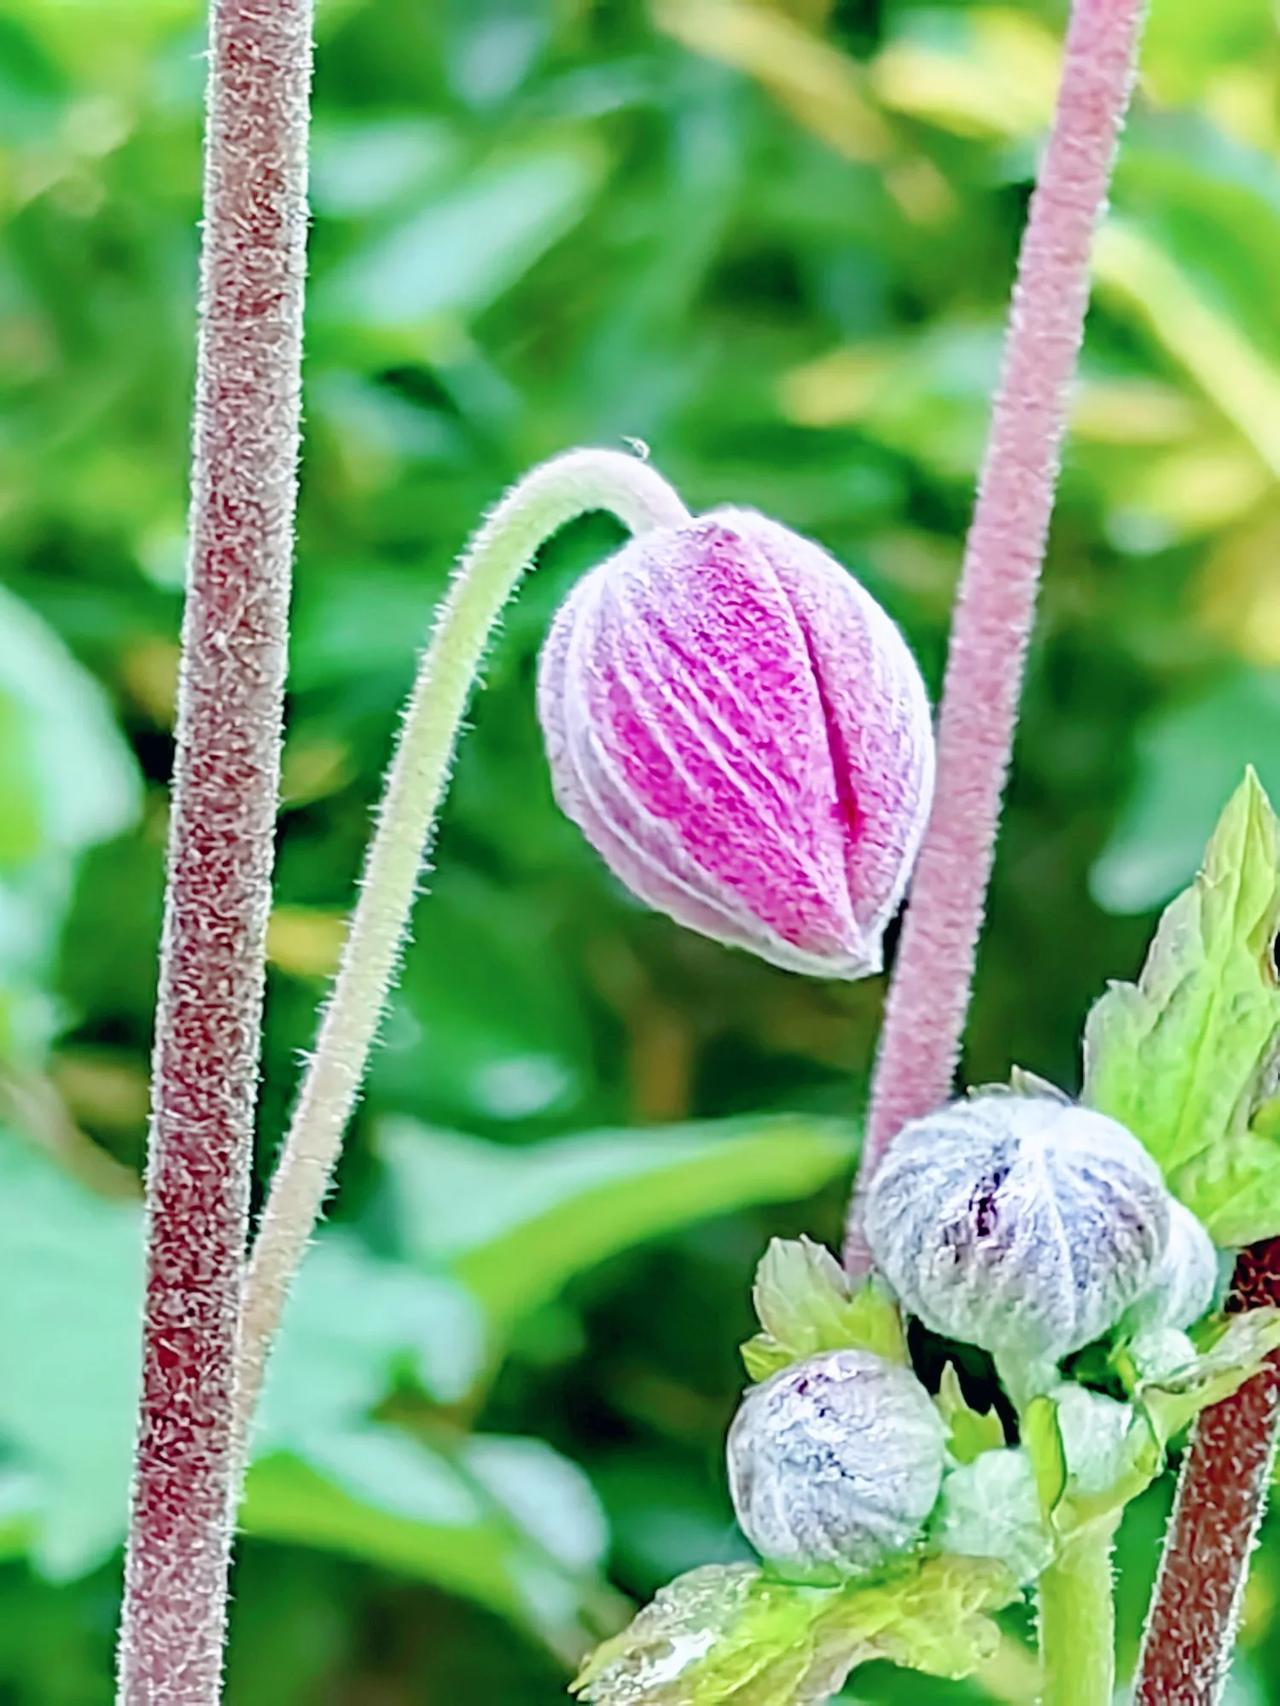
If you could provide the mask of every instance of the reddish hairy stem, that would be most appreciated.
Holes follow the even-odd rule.
[[[1090,245],[1106,201],[1112,162],[1132,83],[1144,0],[1075,0],[1055,115],[1023,237],[1002,369],[955,610],[938,730],[937,788],[898,949],[873,1084],[865,1146],[851,1210],[846,1256],[852,1271],[870,1265],[857,1225],[864,1191],[892,1136],[909,1120],[927,1113],[949,1095],[957,1062],[990,873],[1040,569],[1053,502],[1067,407],[1088,302]]]
[[[1182,1469],[1144,1639],[1135,1696],[1138,1706],[1210,1706],[1220,1698],[1229,1669],[1249,1560],[1265,1506],[1280,1419],[1280,1353],[1275,1354],[1262,1372],[1229,1398],[1207,1410],[1198,1421]],[[1245,1249],[1237,1263],[1231,1306],[1240,1309],[1280,1303],[1280,1239]]]
[[[189,576],[183,630],[166,906],[154,1051],[142,1383],[119,1657],[119,1700],[126,1706],[209,1706],[220,1694],[233,1483],[232,1400],[242,1290],[278,774],[299,419],[301,319],[306,231],[305,185],[311,30],[310,0],[212,0],[204,228],[194,430]]]

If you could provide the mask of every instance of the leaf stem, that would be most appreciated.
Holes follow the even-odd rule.
[[[1111,1706],[1115,1687],[1115,1625],[1111,1561],[1117,1519],[1107,1519],[1086,1526],[1064,1542],[1057,1558],[1040,1577],[1038,1589],[1042,1689],[1039,1706]]]
[[[395,972],[463,717],[493,626],[540,545],[569,520],[594,510],[610,510],[635,533],[689,519],[675,492],[644,461],[614,451],[582,450],[567,453],[534,469],[506,495],[473,539],[459,565],[410,695],[338,972],[272,1185],[251,1258],[242,1335],[236,1430],[245,1442],[269,1351],[288,1292],[323,1201]]]
[[[1229,1671],[1249,1562],[1266,1503],[1280,1422],[1280,1355],[1274,1355],[1263,1370],[1231,1396],[1205,1411],[1196,1424],[1183,1464],[1146,1627],[1135,1693],[1136,1706],[1211,1706],[1220,1699]],[[1280,1303],[1280,1239],[1243,1250],[1234,1275],[1233,1305],[1246,1308]]]
[[[119,1650],[118,1697],[123,1706],[212,1706],[220,1692],[235,1469],[232,1411],[258,1071],[265,946],[276,813],[298,439],[311,39],[311,0],[211,0],[200,329],[196,381],[188,584],[183,627],[166,898],[153,1063],[142,1378]]]
[[[846,1257],[852,1272],[864,1271],[870,1262],[858,1226],[865,1189],[889,1142],[902,1125],[944,1101],[951,1089],[969,999],[1039,577],[1057,478],[1069,388],[1075,369],[1088,300],[1090,246],[1106,202],[1113,156],[1132,85],[1144,0],[1074,0],[1054,121],[1023,236],[1002,369],[956,605],[938,729],[937,789],[899,944],[873,1083],[866,1141],[850,1214]]]

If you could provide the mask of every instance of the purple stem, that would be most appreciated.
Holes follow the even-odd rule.
[[[967,1009],[1042,562],[1058,473],[1068,402],[1088,305],[1090,245],[1106,204],[1111,168],[1131,89],[1144,0],[1075,0],[1055,115],[1025,229],[991,430],[963,564],[938,725],[937,789],[899,944],[873,1083],[866,1139],[849,1219],[845,1258],[852,1273],[865,1272],[870,1262],[858,1224],[865,1190],[892,1137],[908,1121],[930,1111],[950,1095]]]
[[[119,1656],[119,1700],[125,1706],[209,1706],[219,1698],[232,1520],[234,1375],[242,1291],[278,776],[298,439],[311,22],[310,0],[212,0],[204,228],[187,591],[183,632],[166,903],[153,1066],[153,1121],[147,1182],[148,1244],[142,1382]]]
[[[1183,1465],[1148,1619],[1134,1698],[1136,1706],[1211,1706],[1221,1697],[1227,1678],[1249,1564],[1268,1494],[1280,1420],[1280,1355],[1274,1355],[1262,1371],[1230,1397],[1205,1411],[1197,1422]],[[1236,1266],[1230,1307],[1236,1310],[1280,1303],[1280,1239],[1243,1250]]]

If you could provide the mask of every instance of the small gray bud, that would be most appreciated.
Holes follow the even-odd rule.
[[[867,1202],[866,1235],[876,1262],[906,1307],[934,1331],[1027,1364],[1053,1363],[1106,1332],[1150,1284],[1169,1238],[1170,1199],[1156,1164],[1128,1130],[1100,1113],[1048,1097],[1001,1094],[957,1102],[902,1129],[873,1181]]]
[[[953,1555],[995,1558],[1005,1563],[1020,1584],[1031,1583],[1053,1559],[1053,1542],[1043,1517],[1033,1466],[1027,1452],[1019,1446],[984,1451],[970,1462],[951,1469],[945,1476],[940,1499],[930,1524],[930,1541],[939,1551]]]
[[[868,1352],[849,1349],[821,1353],[789,1367],[746,1393],[729,1433],[727,1451],[730,1490],[740,1525],[752,1545],[779,1574],[798,1580],[832,1580],[864,1573],[916,1542],[938,1496],[945,1459],[945,1429],[930,1396],[910,1371]]]

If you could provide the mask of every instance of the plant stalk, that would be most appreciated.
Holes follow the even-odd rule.
[[[611,510],[633,533],[689,519],[675,492],[645,463],[616,451],[584,450],[566,453],[531,471],[497,506],[462,557],[410,695],[337,975],[253,1247],[244,1315],[235,1427],[244,1450],[267,1359],[288,1292],[323,1202],[402,950],[464,713],[495,623],[542,542],[570,520],[593,510]]]
[[[1115,1626],[1111,1562],[1116,1522],[1108,1520],[1084,1528],[1065,1542],[1058,1556],[1040,1578],[1038,1586],[1041,1675],[1040,1706],[1111,1706],[1115,1688]]]
[[[123,1706],[211,1706],[220,1697],[234,1470],[232,1415],[258,1071],[265,946],[276,813],[298,440],[311,38],[311,0],[214,0],[211,9],[199,343],[196,376],[189,559],[153,1071],[141,1391],[118,1663],[118,1698]]]
[[[871,1265],[858,1225],[866,1188],[891,1139],[905,1122],[928,1113],[950,1094],[965,1021],[1044,550],[1054,498],[1068,402],[1087,310],[1091,244],[1106,203],[1112,164],[1132,85],[1145,0],[1074,0],[1053,124],[1024,233],[991,428],[961,575],[938,725],[937,785],[933,810],[916,869],[895,964],[873,1083],[864,1149],[850,1212],[845,1259],[854,1274]]]
[[[1257,1376],[1199,1417],[1184,1459],[1144,1636],[1135,1696],[1138,1706],[1211,1706],[1221,1698],[1228,1676],[1251,1555],[1265,1507],[1280,1424],[1280,1357],[1277,1353]],[[1246,1249],[1238,1260],[1233,1287],[1233,1306],[1244,1308],[1280,1304],[1280,1239]]]

